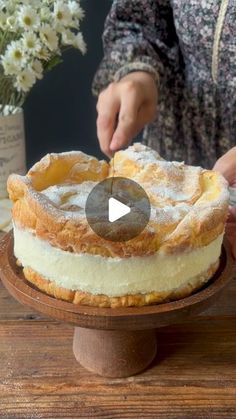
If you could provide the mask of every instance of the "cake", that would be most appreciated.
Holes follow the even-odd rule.
[[[228,185],[224,178],[217,172],[187,165],[182,162],[170,162],[161,158],[157,152],[142,144],[136,143],[127,149],[117,152],[110,163],[98,160],[79,151],[47,155],[34,165],[24,177],[13,173],[8,180],[8,190],[10,198],[13,202],[14,252],[18,264],[22,266],[25,278],[42,291],[56,298],[68,301],[76,304],[101,307],[117,307],[140,306],[165,302],[186,297],[201,287],[213,276],[219,265],[219,260],[228,210]],[[144,188],[150,200],[151,212],[150,219],[146,227],[138,236],[126,241],[109,241],[95,234],[87,222],[85,211],[86,200],[93,187],[99,182],[113,175],[132,179]]]

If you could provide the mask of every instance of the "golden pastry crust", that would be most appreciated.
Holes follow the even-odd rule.
[[[219,260],[216,263],[212,264],[208,270],[183,285],[179,288],[168,292],[154,292],[143,294],[126,295],[118,297],[111,297],[104,295],[95,295],[77,290],[77,291],[70,290],[57,286],[55,282],[46,279],[30,268],[24,268],[23,270],[25,278],[39,289],[47,294],[56,298],[76,304],[89,306],[115,308],[136,306],[136,307],[167,302],[184,298],[190,295],[202,287],[214,274],[218,268],[219,264]]]
[[[120,257],[141,256],[153,254],[157,251],[161,251],[165,253],[180,253],[186,249],[192,249],[208,245],[223,233],[228,211],[228,200],[227,183],[219,173],[174,162],[165,162],[156,152],[141,144],[135,144],[126,150],[115,153],[115,176],[122,176],[131,178],[140,184],[146,191],[149,197],[151,205],[151,218],[145,230],[138,236],[131,240],[124,242],[114,242],[103,239],[95,234],[87,223],[84,211],[76,211],[78,205],[69,205],[68,200],[71,195],[70,188],[77,187],[79,193],[88,182],[99,182],[112,174],[109,164],[79,152],[56,154],[48,154],[29,171],[26,176],[10,175],[8,182],[8,192],[14,203],[12,212],[14,222],[22,228],[31,229],[35,232],[36,236],[48,242],[53,246],[72,252],[96,254],[109,257]]]

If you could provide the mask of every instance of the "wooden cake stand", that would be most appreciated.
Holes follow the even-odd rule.
[[[1,278],[5,286],[13,297],[23,304],[27,305],[38,311],[58,320],[68,322],[76,326],[74,334],[73,348],[74,354],[78,362],[92,372],[109,377],[127,377],[142,371],[151,363],[155,356],[157,347],[155,328],[181,322],[208,308],[213,303],[230,280],[233,263],[229,244],[224,241],[219,269],[205,287],[191,296],[178,301],[138,308],[124,308],[116,309],[81,306],[58,300],[43,293],[24,279],[21,268],[17,267],[15,258],[13,254],[13,233],[7,233],[0,243],[0,268]]]

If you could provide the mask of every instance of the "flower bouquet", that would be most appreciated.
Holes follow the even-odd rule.
[[[46,73],[62,62],[62,52],[69,48],[77,48],[83,55],[86,51],[86,46],[80,28],[80,23],[84,16],[84,12],[78,1],[72,0],[67,1],[59,0],[55,1],[49,0],[0,0],[0,198],[6,196],[6,179],[12,171],[20,173],[25,171],[24,127],[22,106],[29,92],[36,82],[44,77]]]
[[[84,16],[84,12],[77,1],[72,0],[67,2],[63,1],[41,0],[0,0],[0,46],[1,62],[0,75],[0,112],[3,112],[6,105],[21,106],[24,102],[26,95],[38,79],[42,79],[44,74],[53,68],[62,61],[61,56],[62,52],[69,47],[73,47],[78,49],[84,54],[86,51],[86,46],[82,34],[79,29],[80,23]]]

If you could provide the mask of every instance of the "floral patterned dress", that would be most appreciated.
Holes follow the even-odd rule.
[[[171,160],[182,160],[190,164],[198,164],[210,168],[219,157],[236,144],[236,0],[115,0],[106,21],[103,38],[105,55],[95,76],[93,84],[93,91],[96,95],[112,81],[116,81],[131,71],[142,70],[155,74],[159,85],[159,100],[157,116],[155,122],[145,127],[143,134],[144,142],[157,150],[165,158]]]

